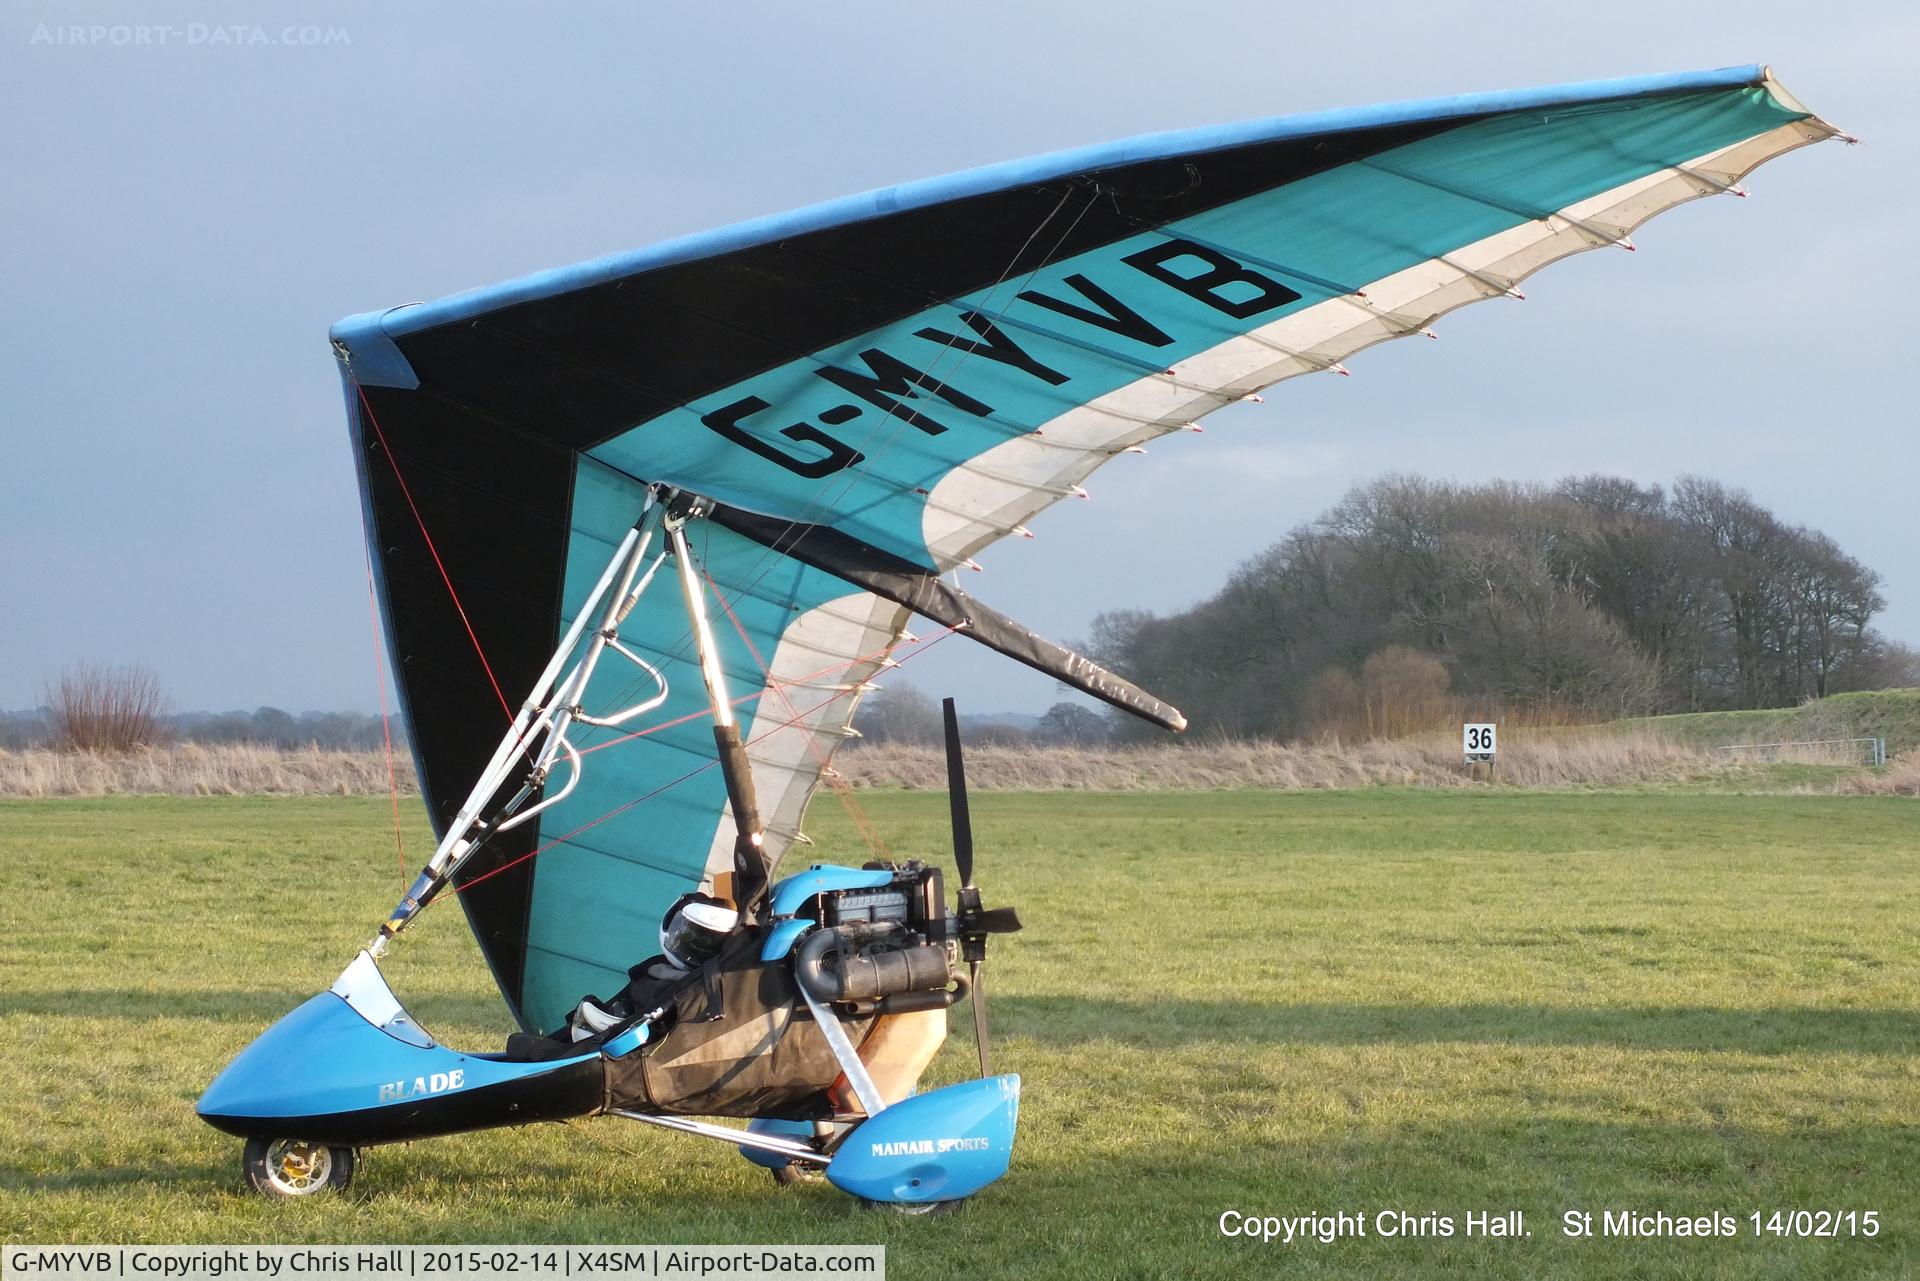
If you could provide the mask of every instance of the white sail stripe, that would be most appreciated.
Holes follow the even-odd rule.
[[[792,645],[806,647],[820,658],[844,661],[852,656],[841,653],[829,645],[815,644],[808,640],[795,640]],[[863,626],[862,620],[836,618],[837,621],[853,626]],[[757,672],[754,677],[760,677]]]
[[[800,680],[783,682],[778,691],[790,693],[797,690],[812,691],[822,694],[846,692],[870,687],[870,682],[853,682],[833,680]]]
[[[977,466],[973,461],[958,464],[958,470],[969,472],[984,480],[1002,483],[1027,488],[1035,487],[1014,477],[1005,476]],[[1079,495],[1078,488],[1069,486],[1037,486],[1051,491],[1058,497],[1070,497]]]
[[[842,697],[781,697],[779,689],[806,690],[805,678],[820,668],[819,657],[825,654],[844,662],[888,648],[904,634],[908,610],[866,592],[854,592],[802,613],[788,625],[768,662],[767,679],[774,691],[758,699],[756,714],[742,728],[749,740],[747,751],[769,855],[778,860],[801,829],[806,806],[833,751],[843,742],[865,688],[886,660],[876,657],[849,664],[841,675],[844,685],[827,688],[860,687]],[[735,825],[724,804],[706,862],[709,876],[732,868]]]
[[[1339,362],[1378,342],[1416,332],[1455,308],[1496,295],[1561,257],[1616,243],[1653,214],[1725,188],[1769,158],[1838,134],[1829,124],[1808,117],[1610,189],[1539,221],[1535,219],[1367,284],[1364,300],[1340,297],[1323,301],[1177,363],[1173,377],[1147,376],[1044,423],[1039,434],[1005,441],[944,476],[933,489],[922,520],[925,542],[942,568],[958,565],[1013,526],[1025,525],[1115,453],[1184,426],[1217,406],[1292,376]]]

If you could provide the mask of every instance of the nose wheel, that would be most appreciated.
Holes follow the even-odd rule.
[[[355,1150],[350,1147],[313,1143],[299,1140],[255,1138],[248,1140],[243,1153],[242,1166],[248,1185],[256,1192],[275,1199],[292,1199],[343,1191],[349,1186],[355,1169]]]

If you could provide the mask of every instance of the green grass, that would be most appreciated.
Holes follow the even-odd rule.
[[[1029,929],[999,946],[991,970],[997,1063],[1028,1083],[1014,1170],[957,1216],[925,1222],[867,1214],[825,1186],[781,1191],[726,1149],[611,1120],[495,1132],[372,1150],[349,1197],[318,1204],[268,1204],[238,1191],[237,1142],[199,1124],[191,1105],[206,1081],[262,1027],[330,980],[390,904],[399,882],[383,800],[123,799],[0,803],[0,1098],[0,1236],[12,1241],[487,1241],[886,1242],[892,1275],[1232,1276],[1761,1277],[1911,1276],[1920,1257],[1920,870],[1912,799],[1650,794],[1376,792],[977,796],[976,819],[990,901],[1018,903]],[[1561,1211],[1633,1208],[1685,1214],[1802,1208],[1880,1211],[1876,1240],[1569,1241],[1558,1232]],[[457,912],[432,910],[387,969],[409,1006],[453,1044],[495,1045],[505,1022]],[[1525,1210],[1532,1237],[1260,1246],[1218,1237],[1217,1216],[1242,1212]],[[945,852],[943,796],[864,794],[860,802],[896,852]],[[821,857],[860,858],[833,800],[822,799],[814,825]],[[942,1083],[967,1075],[973,1052],[961,1017],[933,1073]]]
[[[1648,729],[1673,740],[1706,747],[1815,739],[1874,737],[1885,739],[1889,758],[1920,747],[1920,689],[1906,688],[1840,694],[1784,709],[1695,713],[1628,719],[1617,724],[1636,729]]]

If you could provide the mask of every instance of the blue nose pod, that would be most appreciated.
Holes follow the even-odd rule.
[[[242,1137],[284,1137],[320,1142],[357,1145],[588,1114],[600,1107],[605,1076],[599,1053],[568,1060],[520,1063],[451,1051],[410,1027],[410,1040],[373,1025],[339,995],[331,991],[315,996],[261,1034],[212,1082],[196,1106],[203,1121]]]
[[[1002,1177],[1009,1168],[1017,1120],[1021,1077],[1009,1074],[944,1087],[906,1099],[860,1125],[841,1147],[825,1170],[827,1179],[842,1190],[873,1201],[912,1203],[964,1199]]]

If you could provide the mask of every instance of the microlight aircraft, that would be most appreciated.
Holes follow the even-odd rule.
[[[806,808],[871,681],[917,646],[909,620],[983,644],[1127,713],[1179,731],[1177,709],[972,598],[945,577],[1082,487],[1100,465],[1288,377],[1324,371],[1472,302],[1515,297],[1535,270],[1585,249],[1629,249],[1640,222],[1696,197],[1732,194],[1763,160],[1842,133],[1810,113],[1760,65],[1318,113],[1149,136],[889,188],[427,303],[353,316],[333,328],[385,636],[438,847],[375,936],[332,985],[263,1033],[205,1091],[199,1115],[243,1139],[245,1176],[263,1194],[300,1197],[346,1187],[363,1146],[603,1113],[731,1144],[786,1183],[813,1171],[864,1202],[920,1214],[956,1205],[1002,1177],[1013,1153],[1021,1080],[990,1071],[982,967],[989,938],[1020,926],[977,887],[957,724],[946,708],[957,892],[950,904],[941,871],[914,860],[783,867],[800,846]],[[456,897],[520,1031],[498,1053],[454,1050],[411,1019],[377,963],[431,901]],[[973,1007],[980,1078],[919,1089],[959,1000]],[[710,950],[671,964],[680,929],[695,918],[719,923]]]

